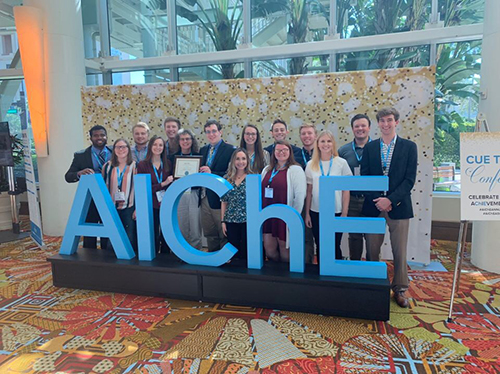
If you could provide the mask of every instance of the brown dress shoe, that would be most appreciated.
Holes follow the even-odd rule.
[[[399,292],[394,292],[394,298],[396,302],[400,307],[404,308],[408,308],[409,306],[408,298],[405,295],[404,291],[397,291]]]

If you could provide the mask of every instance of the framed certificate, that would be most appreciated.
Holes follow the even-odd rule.
[[[198,173],[201,166],[202,156],[184,156],[179,155],[175,156],[174,169],[174,180],[191,174]]]

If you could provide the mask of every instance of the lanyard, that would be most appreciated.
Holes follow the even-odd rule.
[[[92,150],[92,152],[98,164],[100,170],[102,168],[104,164],[100,159],[96,152]],[[104,152],[104,158],[107,159],[107,148],[105,147],[101,153]]]
[[[388,146],[387,150],[385,155],[384,156],[383,147],[384,144],[381,138],[380,141],[381,156],[384,169],[386,169],[389,161],[389,156],[393,146],[394,146],[394,142],[395,138],[393,138]]]
[[[330,174],[332,166],[333,160],[333,155],[330,159],[329,167],[327,176],[330,176]],[[320,163],[321,175],[324,176],[325,176],[323,167],[323,163],[320,159]]]
[[[251,167],[253,167],[255,159],[255,151],[251,156],[250,158],[251,162],[249,163],[251,163]]]
[[[222,140],[214,147],[213,148],[213,151],[211,155],[210,154],[210,149],[212,148],[212,146],[210,144],[209,152],[209,156],[208,156],[206,164],[210,167],[217,152],[220,145],[222,141]]]
[[[123,180],[124,174],[126,171],[128,165],[127,164],[121,173],[120,172],[119,167],[115,168],[117,169],[117,174],[118,190],[121,191],[122,184]]]
[[[304,165],[306,165],[308,161],[305,153],[303,147],[302,149],[302,156],[304,161]]]
[[[158,176],[158,173],[156,167],[152,164],[154,172],[155,172],[156,178],[159,184],[160,183],[162,182],[163,174],[163,162],[161,159],[160,164],[160,170],[161,168],[160,176]]]
[[[273,168],[270,179],[269,178],[268,186],[270,186],[274,177],[282,170],[281,168],[277,170],[275,169],[277,168]]]
[[[167,139],[165,146],[166,144],[166,152],[167,156],[170,155],[169,148],[169,142]]]
[[[355,144],[355,140],[353,140],[352,143],[352,148],[356,158],[359,164],[362,161],[363,155],[359,156],[357,152],[356,153]],[[370,136],[367,143],[371,141],[371,140]]]
[[[138,148],[135,148],[135,152],[137,161],[138,162],[142,161],[145,157],[145,154],[144,157],[141,161],[140,155],[140,152],[136,149]]]

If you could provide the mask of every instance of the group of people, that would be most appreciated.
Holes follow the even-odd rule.
[[[397,136],[396,131],[400,116],[395,108],[383,108],[376,115],[381,137],[375,140],[370,139],[370,118],[364,114],[357,114],[350,120],[354,139],[338,149],[334,135],[328,131],[318,132],[313,124],[303,124],[299,130],[302,148],[288,142],[289,130],[285,121],[277,119],[272,123],[271,132],[274,142],[264,149],[259,129],[250,123],[242,129],[239,147],[228,144],[222,138],[223,132],[221,124],[215,120],[209,120],[203,125],[207,144],[200,149],[193,133],[182,127],[178,119],[170,117],[164,121],[166,139],[156,136],[149,138],[150,129],[147,124],[140,122],[133,127],[133,146],[124,139],[115,140],[112,148],[108,148],[106,129],[100,125],[90,128],[91,146],[75,154],[73,161],[66,175],[66,182],[77,182],[82,175],[96,173],[102,174],[129,238],[136,251],[135,214],[133,175],[137,173],[150,174],[153,194],[154,230],[158,252],[169,251],[162,238],[159,221],[159,210],[165,191],[173,181],[173,164],[176,156],[201,156],[200,173],[212,173],[224,178],[234,187],[221,198],[211,190],[194,187],[184,193],[179,203],[178,212],[180,230],[187,241],[194,247],[202,250],[202,232],[207,242],[208,252],[217,251],[228,242],[238,249],[237,256],[245,260],[247,255],[246,212],[246,175],[261,173],[263,208],[272,204],[287,204],[302,213],[306,227],[305,238],[306,262],[313,263],[315,243],[318,262],[320,258],[319,231],[319,176],[384,175],[389,177],[388,192],[335,191],[335,216],[349,216],[384,217],[389,228],[395,269],[392,285],[396,302],[403,307],[408,307],[408,300],[405,295],[408,285],[406,258],[409,219],[413,217],[411,191],[415,182],[417,165],[417,149],[415,143]],[[289,237],[285,223],[277,218],[265,221],[262,227],[265,255],[269,261],[289,261]],[[365,237],[367,261],[379,261],[384,234],[354,234],[349,234],[349,252],[351,260],[361,260]],[[86,222],[99,222],[100,218],[95,206],[91,204]],[[342,234],[337,232],[335,240],[335,255],[338,260],[343,259],[340,247]],[[84,238],[84,247],[97,248],[96,238]],[[104,238],[100,239],[101,248],[110,248],[110,243]]]

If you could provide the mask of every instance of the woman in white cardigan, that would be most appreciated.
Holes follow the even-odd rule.
[[[288,205],[292,207],[300,213],[303,207],[306,194],[306,180],[304,171],[295,161],[291,145],[286,141],[280,141],[275,142],[274,152],[271,156],[270,163],[262,172],[262,186],[263,208],[270,205],[279,203]],[[282,220],[276,219],[269,219],[263,225],[263,237],[265,252],[268,259],[274,261],[281,261],[285,262],[289,261],[289,240],[286,225]]]

